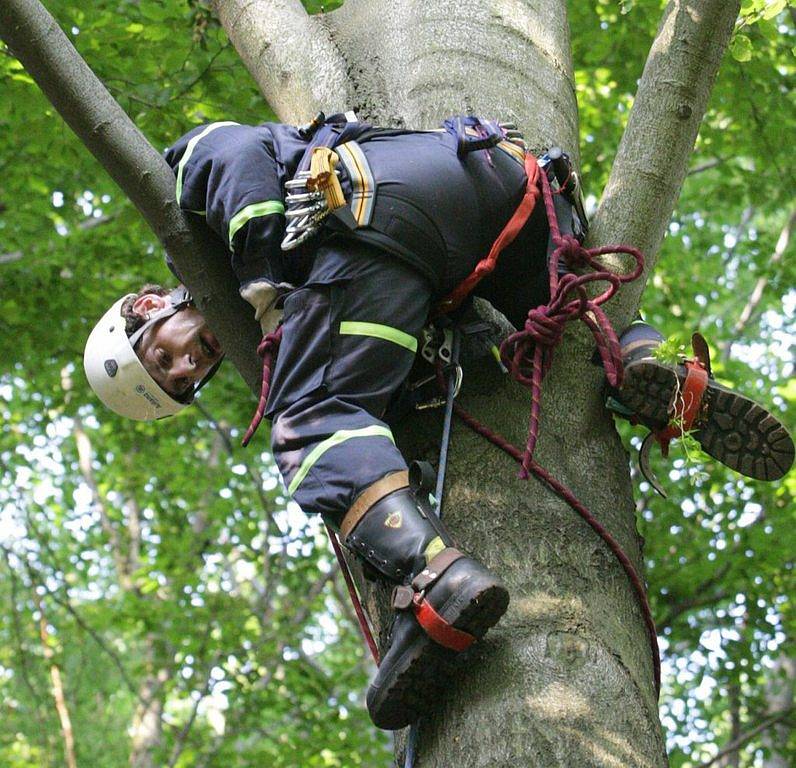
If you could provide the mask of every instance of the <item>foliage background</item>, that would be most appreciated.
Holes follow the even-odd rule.
[[[0,415],[4,424],[0,441],[0,764],[20,768],[63,765],[63,741],[51,689],[51,671],[60,669],[75,737],[78,765],[109,768],[135,759],[168,766],[387,766],[388,738],[371,727],[361,701],[371,671],[322,530],[286,501],[262,437],[246,452],[237,447],[254,402],[229,366],[202,395],[201,406],[158,426],[127,423],[102,410],[85,385],[79,358],[91,325],[113,297],[150,280],[169,281],[158,245],[135,211],[49,105],[9,51],[0,44]],[[793,616],[794,474],[774,485],[745,481],[697,453],[676,448],[670,463],[654,460],[670,499],[658,499],[644,481],[638,484],[638,519],[646,544],[647,576],[665,658],[662,712],[673,766],[700,766],[735,739],[743,743],[724,765],[780,767],[796,760],[793,720]],[[796,302],[792,244],[776,249],[794,221],[794,11],[782,1],[746,0],[698,140],[689,175],[643,305],[646,317],[681,344],[699,327],[713,344],[715,374],[764,402],[793,426],[793,319]],[[155,147],[161,148],[195,124],[220,119],[257,122],[273,118],[209,10],[198,0],[96,0],[91,4],[54,0],[46,3],[77,48]],[[660,0],[572,2],[570,15],[581,123],[583,173],[588,191],[597,196],[605,182],[662,8]],[[147,739],[140,715],[153,712],[158,725]],[[621,424],[630,448],[639,436]]]

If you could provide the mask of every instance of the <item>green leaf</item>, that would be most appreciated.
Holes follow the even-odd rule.
[[[751,61],[752,55],[752,44],[750,39],[746,35],[736,34],[731,44],[731,55],[736,61],[743,62]]]
[[[787,5],[787,0],[770,0],[766,5],[762,15],[764,19],[772,19],[784,10]]]

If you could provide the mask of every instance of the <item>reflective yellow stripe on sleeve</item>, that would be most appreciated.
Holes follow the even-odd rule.
[[[275,214],[284,214],[285,207],[281,200],[269,200],[248,205],[236,213],[229,222],[229,246],[231,251],[233,248],[233,240],[236,233],[247,223],[252,219],[263,216]]]
[[[387,427],[375,425],[360,429],[348,430],[339,430],[330,437],[320,443],[308,453],[288,486],[288,493],[292,496],[315,464],[328,450],[350,439],[365,437],[387,437],[394,445],[395,441],[391,432]]]
[[[356,335],[373,337],[392,342],[408,350],[414,354],[417,350],[417,339],[414,337],[400,330],[393,327],[381,324],[367,322],[349,321],[341,321],[339,331],[341,335]]]

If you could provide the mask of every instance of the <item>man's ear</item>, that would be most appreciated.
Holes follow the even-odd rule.
[[[140,296],[136,299],[132,306],[133,313],[146,318],[152,312],[165,308],[169,302],[168,297],[162,296],[152,293],[148,293]]]

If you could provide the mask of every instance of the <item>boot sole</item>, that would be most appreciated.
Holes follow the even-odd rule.
[[[788,431],[772,414],[750,399],[724,387],[713,380],[709,380],[704,397],[705,406],[699,427],[692,433],[706,453],[737,472],[756,479],[769,481],[781,478],[790,468],[794,459],[794,444]],[[677,392],[682,390],[686,374],[684,366],[677,366],[675,371],[669,366],[654,360],[645,359],[627,365],[620,395],[621,401],[637,415],[643,423],[655,429],[661,428],[668,423],[670,410]]]
[[[375,726],[387,730],[395,730],[406,727],[431,710],[433,706],[447,697],[450,681],[458,666],[459,654],[434,642],[422,632],[393,665],[391,674],[379,686],[371,685],[367,695],[368,710]],[[500,620],[508,607],[509,599],[508,591],[502,584],[493,582],[475,592],[460,611],[455,610],[461,598],[461,590],[450,598],[439,612],[448,621],[479,639]],[[452,611],[458,616],[449,616]]]

